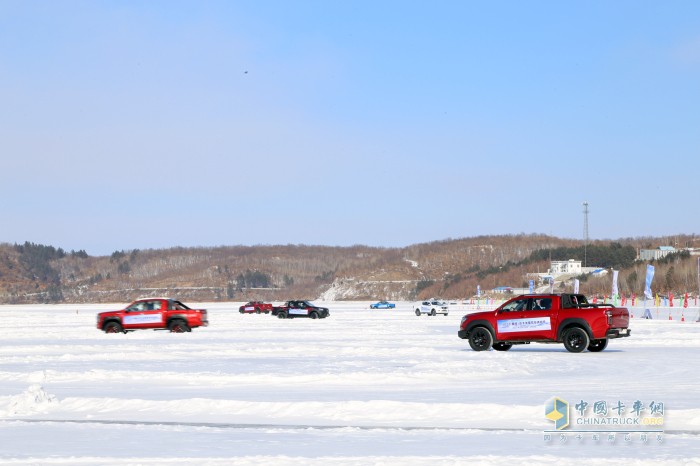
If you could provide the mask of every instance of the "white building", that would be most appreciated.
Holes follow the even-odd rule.
[[[671,246],[662,246],[657,249],[640,249],[639,254],[639,260],[646,261],[657,260],[665,257],[669,254],[676,252],[675,248]]]
[[[580,275],[582,272],[582,262],[572,259],[567,260],[569,261],[552,261],[548,273],[554,276],[565,274],[569,274]]]

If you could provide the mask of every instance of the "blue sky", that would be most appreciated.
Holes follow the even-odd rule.
[[[592,1],[189,1],[1,1],[0,6],[0,151],[3,175],[0,185],[0,242],[36,242],[100,255],[117,250],[220,245],[299,244],[395,246],[488,234],[544,233],[567,238],[583,237],[583,201],[590,202],[589,235],[597,239],[698,233],[700,146],[700,1]]]

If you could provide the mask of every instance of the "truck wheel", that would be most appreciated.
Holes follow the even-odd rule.
[[[117,322],[110,322],[105,325],[103,329],[105,333],[124,333],[122,325]]]
[[[309,314],[309,318],[314,319],[318,319],[319,317],[318,313],[314,311]]]
[[[589,345],[589,337],[586,331],[580,327],[572,327],[564,332],[563,343],[568,352],[579,353],[585,350]]]
[[[493,338],[491,334],[488,329],[482,326],[478,326],[471,330],[469,338],[469,343],[471,347],[474,351],[481,351],[488,350],[492,346],[493,342]]]
[[[277,315],[278,318],[281,319],[286,319],[287,317],[287,316],[286,312],[282,311],[280,311]]]
[[[494,343],[492,346],[494,350],[499,351],[507,351],[511,349],[513,345],[509,343],[500,342],[498,343]]]
[[[260,308],[256,308],[255,312],[257,313],[255,314],[260,314],[261,312]]]
[[[189,326],[184,321],[180,319],[176,319],[176,320],[171,321],[168,326],[168,329],[173,333],[183,333],[190,332],[191,330]]]
[[[418,309],[416,309],[415,312],[416,316],[420,316],[421,314],[420,310]]]
[[[436,314],[436,310],[434,309],[432,309],[430,314],[431,316],[435,316]]]
[[[597,340],[592,340],[588,346],[588,350],[592,352],[598,352],[602,351],[607,347],[609,339],[601,339]]]

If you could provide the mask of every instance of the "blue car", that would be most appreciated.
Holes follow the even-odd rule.
[[[372,304],[370,304],[370,309],[392,309],[396,308],[394,303],[390,303],[386,301],[382,301]]]

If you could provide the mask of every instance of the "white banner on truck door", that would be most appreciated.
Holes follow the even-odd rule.
[[[550,317],[538,317],[534,318],[512,319],[497,320],[498,332],[502,333],[515,332],[546,330],[551,330],[551,326]]]
[[[306,309],[289,309],[288,313],[292,315],[307,315],[307,313],[308,313]]]
[[[123,324],[135,324],[158,323],[162,322],[162,313],[156,313],[154,314],[144,314],[128,315],[123,318]]]

